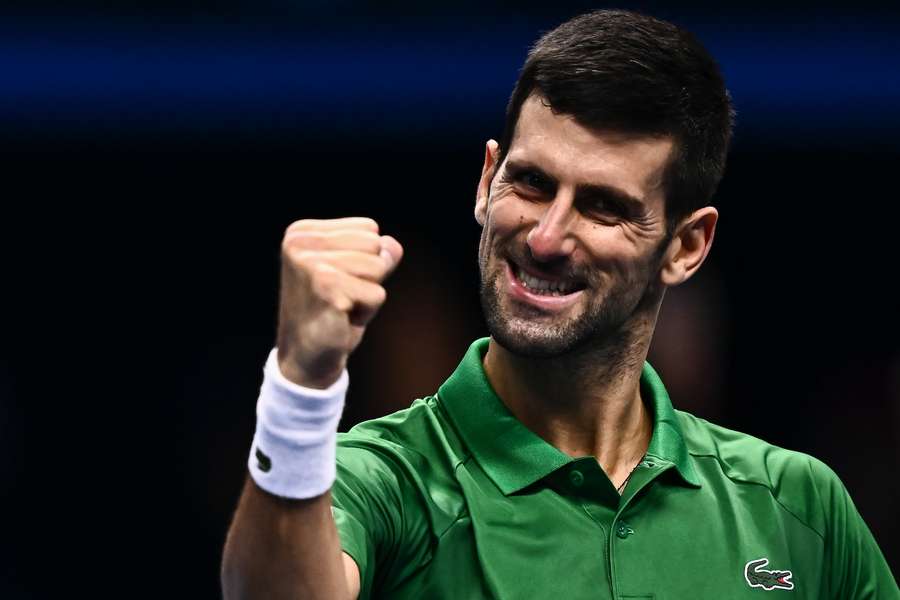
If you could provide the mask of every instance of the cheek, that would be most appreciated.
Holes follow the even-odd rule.
[[[661,238],[664,234],[664,224],[655,220],[648,220],[647,222],[639,223],[626,223],[621,226],[621,235],[625,239],[635,248],[643,250],[656,246]]]
[[[513,193],[508,184],[500,184],[493,190],[487,214],[492,232],[491,237],[503,238],[515,233],[530,222],[535,222],[539,216],[536,212],[536,206],[532,203],[524,201]]]
[[[581,264],[592,265],[596,276],[603,279],[609,276],[624,281],[635,282],[646,276],[651,257],[649,245],[640,240],[633,240],[623,231],[623,227],[617,225],[613,226],[590,223],[582,233],[581,240],[591,240],[583,245],[576,252],[575,261]]]
[[[656,267],[652,254],[648,253],[638,253],[632,252],[620,258],[616,267],[622,280],[626,282],[630,286],[643,286],[652,278]]]

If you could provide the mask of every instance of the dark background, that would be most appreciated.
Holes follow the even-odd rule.
[[[500,136],[505,103],[528,47],[539,33],[592,6],[576,2],[460,2],[444,5],[411,2],[172,2],[7,2],[0,13],[0,147],[2,158],[3,343],[0,347],[0,490],[4,518],[0,546],[0,597],[16,599],[75,592],[96,596],[216,598],[221,546],[244,476],[262,364],[274,341],[279,242],[286,225],[301,217],[371,216],[405,245],[406,258],[388,285],[389,300],[350,363],[352,384],[342,427],[398,409],[437,389],[474,338],[486,334],[477,299],[475,188],[487,138]],[[900,324],[896,299],[900,12],[871,3],[835,6],[811,3],[756,2],[730,5],[649,3],[621,5],[668,18],[695,31],[721,63],[739,115],[727,174],[715,200],[721,219],[710,258],[696,278],[668,293],[649,360],[661,371],[676,407],[822,459],[840,475],[896,573],[900,563],[898,431],[900,427]]]

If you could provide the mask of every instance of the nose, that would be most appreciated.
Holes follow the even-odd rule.
[[[575,242],[571,234],[571,229],[573,224],[574,212],[573,202],[560,192],[546,208],[537,223],[529,233],[526,242],[535,260],[543,262],[550,262],[561,257],[569,256],[574,252]]]

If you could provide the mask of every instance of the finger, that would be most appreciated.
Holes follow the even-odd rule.
[[[378,223],[373,219],[366,217],[348,217],[345,218],[321,220],[317,219],[303,219],[291,223],[287,229],[287,232],[298,230],[313,231],[330,231],[340,229],[359,229],[378,233],[379,229]]]
[[[395,270],[403,256],[403,249],[399,242],[391,236],[385,235],[380,237],[381,247],[379,255],[384,261],[387,269],[385,273],[385,277]]]
[[[351,301],[353,305],[349,313],[350,324],[358,326],[365,326],[377,313],[386,299],[386,290],[379,284],[344,273],[339,276],[341,280],[340,290],[341,294]]]
[[[378,283],[384,279],[388,272],[388,266],[383,258],[366,252],[338,250],[320,251],[295,250],[292,255],[298,262],[303,263],[306,256],[310,256],[317,262],[324,262],[341,271],[350,275]]]
[[[369,253],[373,255],[378,255],[382,248],[382,242],[377,233],[365,230],[339,229],[318,231],[308,230],[297,230],[286,233],[283,243],[284,248],[306,250],[351,250]]]

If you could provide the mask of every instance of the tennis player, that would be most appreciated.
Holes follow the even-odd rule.
[[[665,290],[690,278],[701,267],[713,242],[718,213],[711,202],[724,168],[735,113],[717,65],[693,35],[671,24],[632,12],[603,10],[576,17],[541,37],[529,54],[509,102],[504,137],[487,141],[473,215],[482,228],[479,252],[481,299],[491,337],[475,340],[457,368],[434,395],[413,401],[409,408],[336,434],[349,379],[345,363],[386,298],[384,282],[402,258],[403,247],[368,218],[296,221],[284,233],[277,342],[265,365],[247,481],[225,544],[222,575],[225,598],[418,599],[706,599],[799,598],[810,600],[899,599],[897,584],[876,543],[834,471],[818,460],[721,427],[673,408],[663,383],[646,358]],[[415,341],[410,339],[410,362],[415,362]]]

